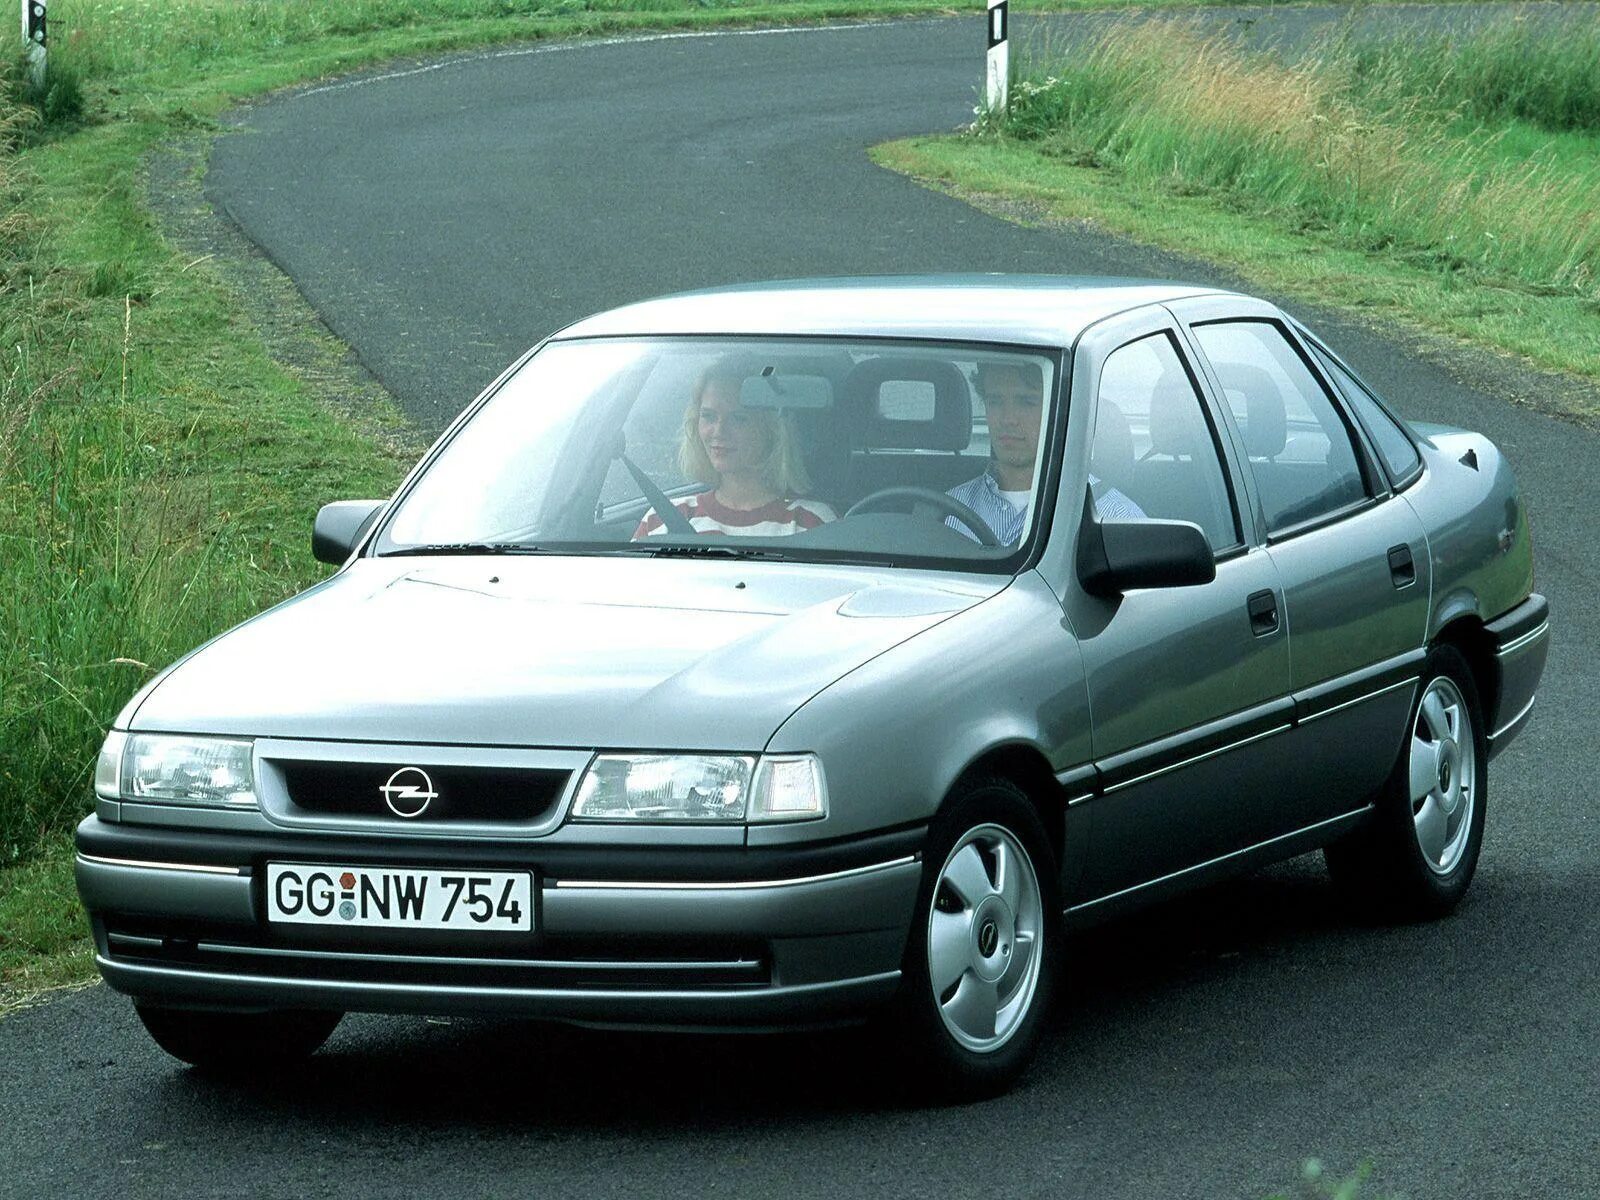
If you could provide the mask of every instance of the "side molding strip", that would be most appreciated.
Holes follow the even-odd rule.
[[[1104,794],[1109,795],[1127,788],[1194,764],[1232,751],[1255,742],[1278,734],[1293,728],[1293,723],[1285,723],[1236,741],[1215,748],[1118,783],[1106,788]]]
[[[1489,735],[1487,740],[1492,744],[1525,719],[1531,711],[1537,699],[1537,694],[1534,695],[1517,715],[1507,721],[1497,730]]]
[[[1356,705],[1367,702],[1401,688],[1414,688],[1420,677],[1414,677],[1402,680],[1377,690],[1345,701],[1302,717],[1298,723],[1303,725]]]
[[[76,856],[80,861],[112,867],[146,869],[231,876],[249,875],[249,868],[243,868],[111,858],[80,853]]]
[[[920,861],[920,854],[912,854],[889,861],[818,875],[788,879],[757,881],[677,881],[661,882],[633,881],[555,880],[546,885],[559,889],[604,890],[664,890],[675,891],[776,889],[841,880],[900,868]]]
[[[1499,648],[1496,653],[1497,657],[1503,658],[1516,652],[1545,636],[1549,633],[1549,623],[1547,619],[1536,628]]]

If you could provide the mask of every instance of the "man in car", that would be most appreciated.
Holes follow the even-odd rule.
[[[991,462],[983,474],[949,490],[948,495],[973,509],[991,528],[1002,545],[1016,544],[1023,532],[1033,497],[1033,485],[1044,407],[1043,371],[1038,363],[1025,361],[980,364],[976,379],[977,390],[984,403],[991,448]],[[1089,483],[1101,519],[1143,519],[1147,514],[1123,493],[1090,474]],[[977,535],[952,516],[945,523],[977,541]]]

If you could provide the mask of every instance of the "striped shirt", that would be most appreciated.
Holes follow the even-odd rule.
[[[1001,545],[1016,544],[1020,539],[1028,516],[1029,506],[1016,507],[1001,491],[998,480],[992,470],[949,490],[947,494],[971,508],[992,530]],[[1096,515],[1102,519],[1127,520],[1145,519],[1146,514],[1136,503],[1117,489],[1090,475],[1089,482],[1096,501]],[[946,525],[976,540],[978,536],[953,516],[946,519]]]
[[[835,512],[825,504],[806,499],[789,500],[779,499],[755,509],[745,510],[731,508],[717,501],[714,491],[706,491],[675,501],[674,506],[693,526],[697,534],[768,537],[788,536],[837,519]],[[646,514],[633,535],[633,540],[672,533],[658,513],[652,508]]]

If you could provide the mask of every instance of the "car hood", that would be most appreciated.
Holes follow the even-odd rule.
[[[1003,589],[1009,578],[802,564],[541,557],[359,560],[338,576],[223,635],[177,665],[138,702],[130,724],[134,729],[244,736],[556,747],[760,750],[785,718],[817,692],[862,663]]]

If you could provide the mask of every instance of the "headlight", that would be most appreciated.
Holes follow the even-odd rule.
[[[663,755],[602,755],[596,758],[581,783],[572,813],[579,820],[684,820],[743,821],[754,759],[750,757],[671,756]]]
[[[96,791],[103,795],[109,794],[101,790],[107,780],[115,777],[117,785],[113,792],[126,800],[220,806],[255,805],[251,742],[209,738],[147,734],[113,735],[107,741],[96,770]],[[125,744],[118,756],[112,740],[121,737]],[[114,775],[116,757],[120,757],[120,770]]]
[[[811,755],[769,757],[632,754],[598,756],[581,782],[571,815],[578,820],[768,822],[812,819],[827,815],[827,804],[820,763]]]

